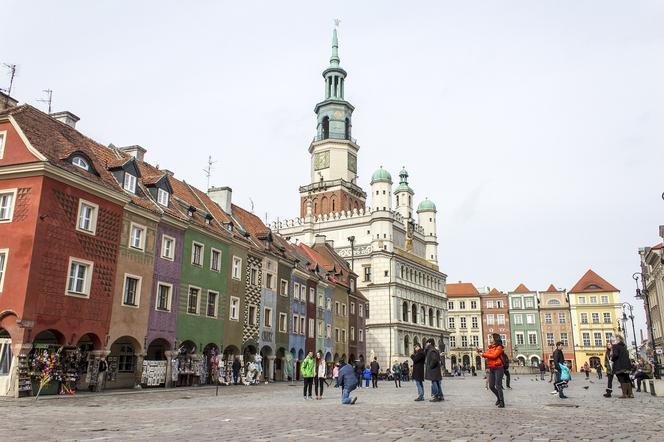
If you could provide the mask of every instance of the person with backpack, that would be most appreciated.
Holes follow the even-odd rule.
[[[555,373],[554,390],[551,394],[558,394],[561,399],[565,399],[566,397],[561,390],[556,387],[561,380],[560,376],[561,376],[560,366],[565,363],[564,355],[562,350],[563,344],[560,340],[556,344],[556,349],[553,353],[552,356]]]
[[[500,335],[495,332],[492,336],[492,342],[487,351],[483,352],[478,347],[476,350],[486,361],[486,365],[488,366],[490,371],[489,376],[489,386],[491,390],[495,395],[497,399],[495,405],[501,408],[505,407],[502,385],[502,380],[504,373],[504,365],[503,360],[505,357],[503,344]]]
[[[444,401],[444,398],[441,385],[442,375],[440,360],[440,354],[435,347],[435,343],[433,339],[429,339],[426,344],[425,363],[425,379],[432,381],[431,390],[432,399],[429,402],[437,402]]]
[[[396,388],[400,388],[401,386],[401,377],[402,367],[401,362],[400,364],[396,358],[392,367],[392,371]]]

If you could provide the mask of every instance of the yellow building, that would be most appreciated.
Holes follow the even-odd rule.
[[[582,368],[586,361],[592,368],[598,361],[604,366],[604,355],[607,342],[617,333],[621,310],[620,291],[593,271],[589,269],[568,293],[569,298],[575,354],[577,369]]]

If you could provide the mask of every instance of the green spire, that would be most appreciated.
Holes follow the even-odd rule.
[[[399,174],[400,178],[400,183],[396,190],[395,189],[394,194],[396,194],[402,192],[407,192],[411,194],[414,194],[413,190],[409,187],[408,180],[408,173],[405,168],[404,166]]]
[[[333,31],[332,46],[332,54],[330,60],[330,67],[332,68],[339,67],[340,60],[338,54],[338,40],[336,27]]]

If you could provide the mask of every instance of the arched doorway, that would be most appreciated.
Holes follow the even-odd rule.
[[[141,380],[136,375],[142,367],[142,361],[139,362],[139,356],[141,353],[141,346],[136,338],[129,336],[122,336],[114,341],[110,348],[110,354],[107,358],[108,366],[108,370],[106,384],[106,389],[123,388],[132,388]]]
[[[229,345],[224,348],[223,353],[223,371],[222,375],[227,385],[233,382],[232,372],[232,368],[233,364],[237,358],[239,362],[239,355],[240,353],[239,348],[233,345]]]
[[[526,360],[525,356],[521,355],[520,354],[517,358],[518,365],[522,366],[526,366]]]
[[[408,335],[405,335],[404,338],[403,347],[405,356],[410,354],[410,339]]]
[[[589,365],[591,368],[595,368],[599,363],[600,365],[600,358],[598,357],[590,357],[589,360]]]
[[[360,363],[361,363],[363,367],[365,363],[365,360],[364,355],[360,354],[359,357]]]
[[[4,396],[7,395],[11,386],[11,372],[13,355],[11,346],[12,342],[11,336],[7,330],[0,328],[0,396]]]
[[[65,378],[65,371],[69,379],[70,371],[74,371],[71,375],[76,377],[76,367],[70,370],[64,349],[66,341],[63,334],[56,330],[50,329],[39,332],[35,337],[32,344],[32,349],[28,358],[29,368],[31,374],[32,392],[34,396],[39,390],[39,382],[43,374],[51,372],[51,381],[41,390],[40,395],[54,395],[59,393],[61,385],[59,379]],[[49,369],[53,360],[58,360],[57,368],[53,370]],[[75,388],[75,385],[67,385],[66,388]]]
[[[66,349],[65,352],[71,359],[75,359],[70,363],[76,365],[77,371],[76,388],[83,389],[96,385],[98,381],[99,356],[95,357],[93,351],[102,349],[101,342],[97,335],[90,333],[81,336],[75,347]],[[88,371],[91,371],[90,376],[88,376]],[[72,365],[69,366],[73,369]]]
[[[170,350],[170,343],[162,338],[155,339],[149,344],[147,349],[146,360],[155,361],[163,361],[167,360],[165,352]]]
[[[450,359],[451,361],[452,366],[455,366],[457,363],[457,359],[456,355],[452,355]]]
[[[275,380],[283,381],[286,380],[285,372],[284,367],[286,363],[286,352],[285,348],[281,347],[277,351],[275,361],[275,365],[274,369],[275,375]]]
[[[540,361],[540,359],[538,356],[534,355],[533,354],[530,358],[530,362],[531,366],[538,366]]]
[[[420,345],[419,341],[416,335],[415,337],[414,335],[413,340],[413,347],[418,346],[416,345]]]
[[[208,343],[203,350],[202,371],[200,382],[202,384],[208,384],[212,385],[216,383],[218,378],[218,373],[216,370],[216,366],[217,356],[219,353],[219,348],[216,344],[212,343]]]
[[[261,348],[260,354],[261,359],[256,361],[259,372],[262,372],[262,377],[265,381],[274,380],[274,366],[272,357],[273,351],[271,347],[266,345]]]
[[[470,366],[470,359],[469,355],[463,355],[462,358],[462,364],[464,368],[464,369]]]
[[[476,370],[481,370],[482,368],[482,357],[480,356],[476,356],[475,361],[475,366]]]

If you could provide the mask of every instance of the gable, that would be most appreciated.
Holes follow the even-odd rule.
[[[0,166],[6,166],[33,162],[42,161],[31,149],[27,141],[18,127],[13,124],[10,119],[0,121],[0,134],[4,139],[0,154]]]

